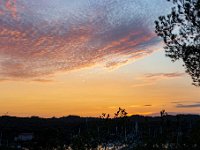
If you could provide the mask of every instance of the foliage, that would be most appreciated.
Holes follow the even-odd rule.
[[[119,107],[118,111],[114,114],[116,119],[117,118],[119,117],[120,118],[127,117],[127,113],[128,114],[125,109],[123,109]]]
[[[166,56],[170,57],[173,61],[179,60],[179,59],[183,60],[186,71],[192,77],[193,81],[193,85],[198,86],[200,86],[200,0],[167,0],[173,2],[174,6],[172,9],[171,13],[166,16],[160,16],[155,22],[155,32],[156,32],[158,36],[162,37],[164,42],[166,46],[165,45]]]

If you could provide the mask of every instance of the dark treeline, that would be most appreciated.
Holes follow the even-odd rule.
[[[25,147],[31,150],[38,150],[67,149],[72,148],[73,150],[96,149],[99,145],[106,149],[110,145],[121,146],[121,149],[147,149],[145,150],[155,149],[159,150],[164,149],[177,149],[184,150],[193,149],[200,150],[200,115],[178,115],[174,116],[168,115],[163,111],[160,117],[153,117],[136,115],[128,117],[126,115],[114,118],[110,118],[103,114],[103,117],[97,118],[90,118],[75,116],[70,116],[58,118],[50,118],[46,119],[37,117],[24,118],[20,117],[2,116],[0,118],[0,141],[1,149],[22,149]],[[33,134],[33,139],[29,140],[16,140],[16,137],[23,133],[29,133]],[[113,149],[117,149],[115,146]]]

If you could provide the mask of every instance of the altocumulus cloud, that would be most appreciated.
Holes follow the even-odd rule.
[[[128,0],[124,1],[112,0],[108,1],[84,0],[76,0],[72,1],[60,0],[55,1],[53,0],[5,0],[0,2],[0,77],[3,81],[4,79],[29,78],[35,78],[42,77],[53,74],[57,72],[66,71],[92,66],[103,63],[105,67],[115,67],[131,60],[143,57],[155,51],[154,46],[160,43],[153,31],[153,22],[159,14],[168,11],[164,9],[165,3],[161,0],[152,0],[150,3],[149,0]]]

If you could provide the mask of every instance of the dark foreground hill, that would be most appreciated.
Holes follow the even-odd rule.
[[[155,149],[189,149],[200,149],[200,115],[179,115],[173,116],[167,115],[159,117],[138,116],[125,117],[110,119],[95,118],[89,117],[70,116],[58,118],[21,117],[3,116],[0,117],[0,149],[34,149],[38,150],[43,149],[64,149],[71,148],[76,150],[87,149],[95,149],[99,146],[104,147],[109,147],[115,149],[121,148],[126,149],[148,149],[146,150]]]

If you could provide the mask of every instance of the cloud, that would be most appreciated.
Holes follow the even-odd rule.
[[[116,68],[116,67],[124,64],[128,62],[128,60],[124,60],[120,61],[111,61],[106,63],[105,67],[108,68]]]
[[[53,82],[53,80],[45,79],[34,79],[31,81],[37,82],[48,83]]]
[[[138,9],[142,6],[140,3],[128,1],[126,2],[114,1],[104,2],[87,3],[84,1],[74,2],[69,5],[64,4],[68,2],[60,0],[60,3],[53,1],[39,1],[37,0],[29,2],[23,0],[21,1],[17,1],[5,0],[0,7],[0,78],[9,80],[22,79],[42,78],[46,76],[52,75],[58,72],[66,72],[72,70],[79,69],[87,67],[91,67],[97,64],[104,64],[103,66],[110,68],[115,68],[132,61],[150,54],[155,51],[154,46],[160,44],[160,42],[151,30],[147,21],[149,18],[138,13]],[[133,11],[132,5],[137,6]],[[123,10],[119,9],[123,6]],[[118,15],[115,14],[117,10]]]
[[[5,79],[4,79],[0,79],[0,82],[9,81]]]
[[[175,104],[175,107],[178,108],[196,108],[200,107],[200,102],[196,101],[189,101],[186,100],[182,101],[174,101],[170,103]]]
[[[133,86],[132,84],[132,87],[138,87],[147,86],[155,84],[159,81],[162,80],[171,79],[183,77],[186,74],[184,73],[173,72],[171,73],[149,73],[145,74],[141,77],[138,78],[137,81],[138,79],[137,84],[136,82]]]
[[[165,79],[174,78],[181,77],[185,75],[185,73],[180,73],[174,72],[176,73],[172,72],[174,73],[151,73],[145,74],[145,77],[143,78],[150,79],[159,79],[157,80],[162,79],[167,78]]]
[[[183,100],[185,101],[181,100],[179,101],[173,101],[170,103],[174,104],[187,103],[192,103],[190,102],[195,103],[195,101]]]
[[[4,16],[2,17],[9,16],[13,18],[13,19],[17,19],[17,4],[16,0],[2,0],[0,3],[0,17]]]
[[[149,107],[153,106],[149,104],[148,105],[144,105],[145,107]]]
[[[176,108],[200,108],[200,103],[196,103],[192,104],[178,104],[177,103]]]

